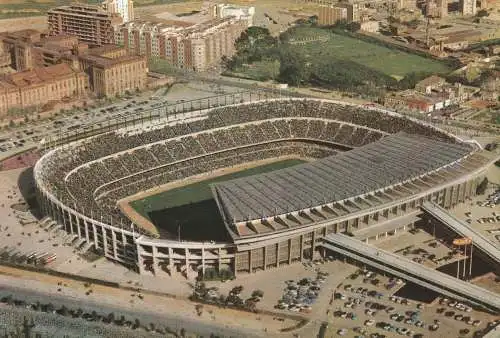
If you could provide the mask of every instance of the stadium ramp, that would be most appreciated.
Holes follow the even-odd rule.
[[[324,242],[320,245],[325,249],[330,250],[349,258],[371,267],[439,293],[447,297],[459,300],[495,313],[500,313],[500,295],[475,285],[430,268],[393,253],[383,250],[367,244],[356,239],[342,234],[331,234],[324,237]]]
[[[469,238],[472,240],[473,246],[489,257],[497,269],[500,268],[500,251],[497,245],[492,242],[481,233],[464,222],[455,217],[434,202],[424,202],[421,209],[423,210],[434,218],[459,235],[463,237]]]

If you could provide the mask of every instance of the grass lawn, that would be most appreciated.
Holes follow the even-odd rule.
[[[292,159],[280,161],[232,173],[170,190],[138,200],[131,202],[131,206],[140,214],[151,221],[157,228],[162,238],[177,238],[179,232],[182,240],[211,240],[222,241],[227,239],[227,233],[215,201],[212,197],[210,184],[262,173],[269,172],[299,164],[305,161]]]
[[[391,76],[398,78],[412,72],[421,72],[444,73],[452,71],[447,65],[439,61],[408,53],[396,49],[392,49],[347,36],[333,33],[323,29],[311,27],[302,27],[294,30],[292,36],[296,39],[302,39],[308,37],[316,37],[318,36],[330,38],[325,42],[313,42],[300,45],[298,44],[294,47],[302,50],[307,57],[309,62],[313,63],[321,58],[327,58],[334,57],[340,59],[347,59],[362,64]]]
[[[272,60],[268,61],[261,61],[255,62],[250,65],[245,65],[231,72],[231,76],[243,77],[254,80],[264,81],[276,78],[279,74],[280,65],[278,60]]]

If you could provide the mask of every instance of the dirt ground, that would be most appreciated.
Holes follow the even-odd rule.
[[[46,16],[34,16],[32,17],[5,19],[0,20],[0,32],[21,30],[26,28],[35,29],[41,31],[47,30],[47,20]]]
[[[130,291],[95,284],[91,286],[92,292],[89,296],[85,294],[89,289],[81,282],[70,279],[47,275],[8,267],[0,266],[0,274],[5,285],[13,285],[17,287],[49,293],[56,293],[78,299],[80,298],[99,303],[104,303],[122,306],[126,309],[131,308],[148,312],[164,312],[164,309],[176,309],[169,314],[181,318],[189,318],[208,323],[217,323],[223,326],[227,325],[236,328],[258,332],[267,332],[267,335],[279,335],[280,330],[297,324],[294,320],[286,319],[282,322],[274,320],[272,315],[250,313],[228,309],[224,309],[204,304],[204,310],[201,316],[197,315],[194,302],[157,295],[153,297],[146,294],[142,300],[132,295]],[[60,283],[64,286],[58,285]]]

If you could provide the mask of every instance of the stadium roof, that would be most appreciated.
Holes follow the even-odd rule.
[[[312,162],[298,165],[284,169],[214,184],[212,188],[214,196],[227,222],[235,223],[245,221],[256,220],[301,210],[354,197],[414,178],[449,164],[470,153],[472,149],[467,144],[448,143],[416,135],[398,133],[361,147]]]

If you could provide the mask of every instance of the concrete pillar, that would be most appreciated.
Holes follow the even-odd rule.
[[[124,257],[127,257],[128,253],[127,244],[126,236],[124,232],[122,230],[121,234],[122,240],[122,244]]]
[[[288,241],[288,264],[291,264],[292,260],[292,242],[290,238]]]
[[[80,223],[80,219],[79,217],[75,215],[76,224],[77,228],[77,233],[79,238],[82,238],[81,228]]]
[[[238,254],[234,253],[233,264],[233,273],[235,277],[236,277],[238,273],[237,264],[237,255]]]
[[[139,274],[144,274],[145,272],[144,261],[142,257],[143,248],[139,245],[137,245],[137,257]]]
[[[248,253],[248,265],[249,273],[252,273],[253,264],[252,259],[253,258],[252,255],[252,250],[249,250]]]
[[[174,266],[173,249],[170,247],[168,247],[168,265],[170,273],[172,273],[174,270]]]
[[[264,246],[263,249],[263,270],[266,270],[267,266],[267,246]]]
[[[117,240],[115,231],[112,230],[111,232],[112,234],[113,253],[114,258],[116,259],[118,258],[117,251]]]
[[[314,256],[314,253],[316,245],[316,231],[312,231],[312,239],[311,243],[312,257]]]
[[[70,232],[72,235],[74,231],[73,230],[73,223],[71,215],[68,211],[67,213],[69,221],[70,231]]]
[[[102,235],[103,243],[103,249],[106,257],[108,255],[108,251],[107,234],[106,229],[102,226],[100,226],[101,231]]]
[[[89,231],[88,226],[88,222],[84,220],[83,219],[85,234],[86,242],[89,243],[90,243]]]
[[[152,248],[152,264],[153,274],[157,275],[157,270],[159,265],[158,262],[158,256],[157,258],[158,251],[157,247],[153,245]]]
[[[218,272],[220,272],[222,267],[221,264],[222,264],[222,260],[221,255],[222,257],[222,252],[221,248],[219,248],[217,249],[218,253]]]
[[[93,232],[94,240],[94,244],[96,249],[100,248],[99,247],[97,232],[97,228],[95,224],[96,223],[92,223]]]
[[[184,249],[185,253],[185,262],[186,270],[186,274],[188,274],[189,270],[189,249],[187,248]]]
[[[302,235],[300,235],[300,244],[299,242],[300,248],[299,247],[300,251],[300,260],[302,263],[303,259],[303,254],[304,236]]]
[[[205,263],[205,250],[204,248],[200,249],[202,250],[201,254],[202,258],[202,273],[204,277],[205,274],[205,268],[206,270]]]
[[[276,245],[276,267],[279,267],[280,259],[280,242],[277,242]]]

